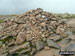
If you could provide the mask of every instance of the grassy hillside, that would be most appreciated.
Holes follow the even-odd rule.
[[[75,14],[70,14],[66,13],[64,14],[56,14],[58,18],[59,17],[65,19],[74,19],[75,18]]]

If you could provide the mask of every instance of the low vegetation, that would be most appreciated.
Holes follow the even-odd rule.
[[[75,18],[75,14],[70,14],[66,13],[64,14],[57,14],[56,13],[57,17],[65,19],[74,19]]]
[[[74,34],[75,34],[75,30],[71,32],[73,33]]]
[[[5,21],[1,19],[0,18],[0,23],[3,23]]]

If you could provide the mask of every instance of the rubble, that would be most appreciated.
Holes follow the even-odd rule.
[[[55,42],[53,40],[47,39],[47,42],[48,46],[52,48],[52,47],[58,49],[60,49],[60,46]]]
[[[26,49],[30,47],[29,44],[29,42],[28,42],[26,43],[25,43],[19,46],[14,47],[12,50],[9,50],[9,53],[13,53],[20,50],[21,49],[27,48]]]
[[[43,42],[39,41],[36,41],[36,49],[39,50],[43,49],[44,47],[44,46]]]
[[[23,32],[21,32],[17,35],[16,40],[17,45],[18,44],[22,44],[25,40],[25,33]]]
[[[67,32],[67,28],[68,28],[66,23],[64,23],[61,19],[57,17],[53,14],[45,11],[42,10],[44,9],[38,8],[37,9],[29,11],[21,15],[16,16],[15,19],[11,20],[13,19],[11,19],[7,21],[4,21],[6,22],[0,24],[0,41],[4,42],[2,41],[4,41],[5,46],[7,46],[8,51],[9,49],[8,53],[11,54],[15,52],[15,53],[18,52],[18,54],[21,53],[21,55],[29,55],[31,56],[35,53],[39,51],[37,50],[40,50],[44,48],[46,49],[53,48],[60,49],[60,47],[58,43],[56,41],[63,39],[63,38],[68,36],[66,32]],[[10,38],[13,39],[13,40],[7,40],[7,38],[10,39]],[[14,47],[10,46],[12,47],[9,46],[12,45],[15,44],[15,45]],[[31,46],[29,47],[25,47],[28,46],[26,45]],[[14,39],[14,42],[16,43],[11,42],[13,41]],[[27,52],[26,49],[26,48],[28,48]],[[12,36],[12,38],[10,37],[8,36]],[[7,44],[5,43],[8,42]],[[6,38],[3,38],[4,37]],[[27,42],[27,45],[26,44]],[[10,49],[12,50],[9,50]]]
[[[54,35],[56,36],[50,36],[49,38],[53,40],[54,41],[58,41],[62,39],[62,37],[58,35]]]

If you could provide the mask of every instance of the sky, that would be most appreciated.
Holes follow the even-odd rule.
[[[55,13],[71,13],[75,14],[75,0],[0,0],[0,14],[22,14],[29,10],[39,8],[43,8],[43,10]]]

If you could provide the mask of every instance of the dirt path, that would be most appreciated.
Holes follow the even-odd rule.
[[[59,51],[55,49],[51,49],[49,50],[43,50],[39,52],[35,55],[33,56],[60,56],[59,53]]]

